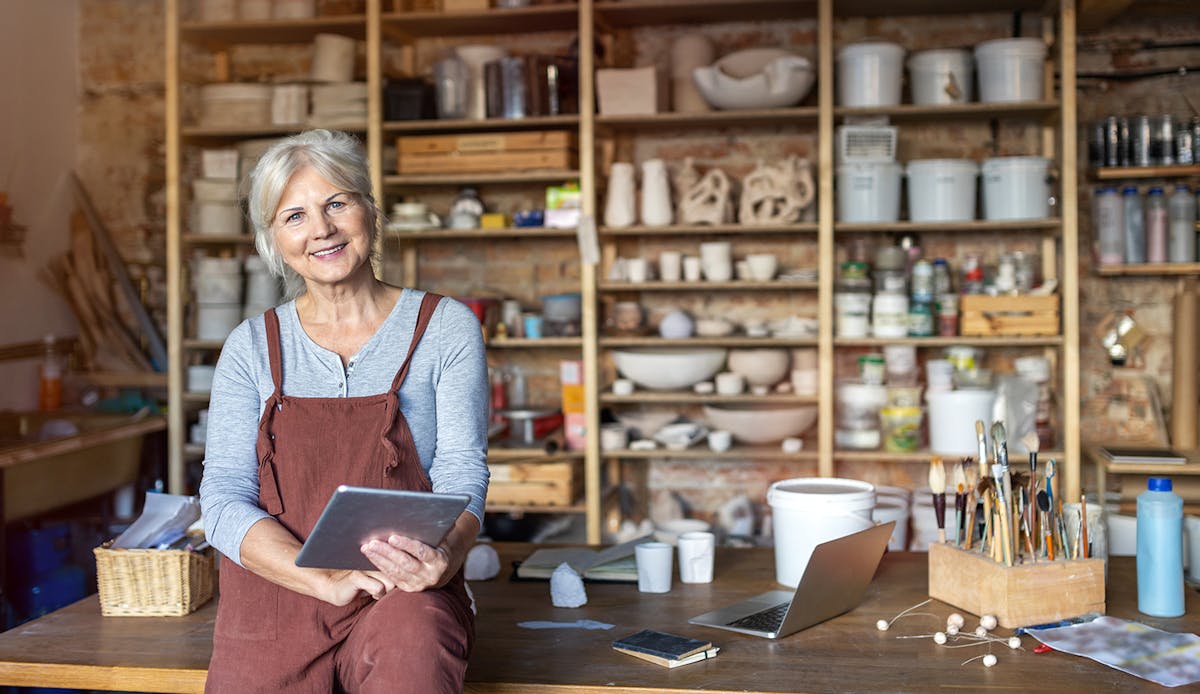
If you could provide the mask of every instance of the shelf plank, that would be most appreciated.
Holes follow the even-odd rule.
[[[576,228],[518,227],[507,227],[505,228],[484,228],[460,230],[456,229],[436,229],[417,231],[384,231],[388,239],[420,241],[442,241],[487,238],[501,238],[512,239],[529,238],[533,239],[562,238],[574,239],[576,235]]]
[[[777,461],[816,462],[818,455],[817,450],[803,450],[798,453],[784,453],[778,445],[766,445],[758,446],[736,445],[723,452],[715,452],[702,445],[684,450],[671,450],[662,448],[646,451],[625,449],[617,451],[603,451],[601,457],[607,459],[667,459],[690,460],[753,461]]]
[[[239,20],[223,22],[181,22],[180,34],[183,39],[213,48],[239,44],[278,44],[311,42],[318,33],[336,33],[363,40],[366,36],[366,16],[361,14],[330,17],[319,17],[300,19],[251,21]]]
[[[1104,276],[1139,276],[1143,277],[1200,275],[1200,263],[1145,263],[1141,264],[1107,265],[1101,265],[1096,268],[1097,274]]]
[[[754,337],[738,336],[716,337],[696,337],[681,339],[670,339],[658,337],[638,336],[612,336],[599,338],[600,347],[678,347],[682,348],[693,347],[782,347],[817,346],[817,337]]]
[[[540,116],[515,119],[490,118],[485,120],[465,119],[395,121],[385,121],[382,125],[383,133],[391,135],[396,135],[462,131],[470,132],[510,130],[576,128],[581,118],[576,114],[553,116]]]
[[[706,126],[719,127],[736,127],[774,125],[797,125],[812,126],[817,122],[818,109],[814,107],[793,107],[772,109],[754,109],[685,113],[669,112],[665,113],[630,115],[598,115],[595,120],[596,127],[617,130],[646,130],[678,127],[692,129]]]
[[[621,282],[606,281],[597,284],[598,291],[609,292],[620,292],[697,291],[701,292],[716,291],[815,291],[818,287],[818,281],[791,281],[777,280],[763,281],[737,280],[728,282],[706,281],[691,282],[683,281],[649,281],[637,283],[625,281]]]
[[[582,514],[587,512],[586,504],[579,503],[568,506],[531,505],[497,504],[488,503],[485,507],[485,513],[517,513],[568,514]]]
[[[870,451],[835,449],[834,456],[836,460],[860,462],[905,463],[928,463],[931,456],[936,455],[928,449],[905,453],[874,450]],[[1064,451],[1050,451],[1046,452],[1039,452],[1039,458],[1044,461],[1050,458],[1058,460],[1064,459]],[[946,461],[957,460],[960,456],[953,456],[941,455]]]
[[[350,122],[310,123],[299,125],[253,125],[235,128],[194,125],[180,127],[181,136],[187,139],[206,140],[236,140],[254,138],[282,137],[295,134],[310,128],[325,128],[365,134],[367,130],[367,122]]]
[[[634,28],[653,25],[714,23],[807,18],[815,18],[817,3],[812,0],[740,0],[736,2],[720,0],[602,0],[594,5],[597,24],[603,26]]]
[[[254,234],[220,234],[188,233],[181,236],[182,243],[193,245],[227,245],[231,244],[242,245],[253,245],[255,241]]]
[[[856,338],[834,337],[835,346],[852,347],[880,347],[890,345],[913,345],[917,347],[933,348],[960,345],[984,347],[1023,347],[1058,346],[1063,343],[1063,338],[1058,335],[1050,336],[944,336],[893,338]]]
[[[1104,167],[1092,169],[1091,174],[1092,178],[1099,180],[1143,179],[1162,178],[1176,178],[1200,176],[1200,165],[1177,165],[1167,166],[1132,167]]]
[[[582,337],[544,337],[535,339],[523,338],[493,338],[487,342],[487,348],[492,349],[527,349],[531,348],[548,349],[562,349],[567,348],[582,349]]]
[[[156,388],[168,388],[168,374],[164,372],[125,372],[103,371],[82,371],[77,374],[91,384],[102,387]]]
[[[817,395],[771,394],[761,396],[752,394],[728,395],[707,394],[703,395],[686,391],[671,391],[669,392],[638,392],[627,396],[615,395],[609,392],[600,395],[599,399],[602,404],[723,404],[751,403],[818,404]]]
[[[602,227],[598,231],[601,237],[633,236],[639,237],[654,236],[671,236],[680,235],[689,237],[702,234],[713,235],[803,234],[815,234],[819,230],[816,222],[778,225],[742,225],[738,224],[649,226],[640,225],[620,228]]]
[[[185,391],[182,395],[182,399],[185,403],[200,404],[207,404],[210,399],[210,392],[204,391],[206,392]]]
[[[488,462],[555,462],[581,460],[585,457],[582,451],[557,451],[553,453],[547,453],[543,448],[514,448],[495,446],[490,446],[488,452]]]
[[[555,182],[561,182],[567,180],[578,180],[579,170],[549,170],[545,171],[527,171],[507,173],[478,173],[431,175],[385,175],[383,181],[386,186],[431,186],[485,184],[509,184]]]
[[[529,33],[557,31],[576,31],[578,27],[578,9],[576,4],[557,4],[456,12],[431,11],[411,12],[390,12],[382,14],[382,30],[392,38],[403,41],[432,36],[447,37]]]
[[[204,340],[193,338],[185,338],[182,342],[182,347],[186,350],[205,351],[220,350],[223,346],[223,340]]]
[[[996,118],[1010,118],[1047,119],[1052,117],[1058,112],[1059,104],[1057,100],[1041,100],[1036,101],[1005,103],[987,103],[975,102],[941,105],[922,105],[908,104],[880,107],[835,107],[835,118],[886,116],[893,122],[945,121],[950,120],[988,120]]]
[[[920,222],[902,221],[890,223],[835,223],[834,228],[836,233],[905,233],[953,233],[974,234],[998,231],[1022,231],[1055,232],[1061,229],[1061,219],[1048,219],[1014,220],[978,220],[958,222]]]

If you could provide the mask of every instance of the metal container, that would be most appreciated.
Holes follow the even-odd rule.
[[[1132,155],[1130,128],[1130,120],[1126,117],[1118,117],[1118,166],[1131,166],[1131,153]]]
[[[1088,142],[1088,156],[1089,166],[1093,168],[1099,168],[1105,166],[1105,151],[1106,133],[1104,121],[1097,121],[1093,123],[1089,129]]]
[[[1148,166],[1152,165],[1151,148],[1151,124],[1150,117],[1146,115],[1139,115],[1130,120],[1130,165],[1135,166]]]
[[[1104,121],[1104,166],[1109,167],[1114,167],[1119,166],[1119,152],[1121,148],[1120,132],[1118,118],[1114,116],[1109,116]]]
[[[1196,163],[1194,155],[1194,134],[1193,129],[1188,122],[1181,121],[1176,127],[1174,143],[1175,159],[1175,163],[1184,165]]]
[[[1151,144],[1151,157],[1153,165],[1170,165],[1175,163],[1174,150],[1174,124],[1172,116],[1155,116],[1152,121]]]

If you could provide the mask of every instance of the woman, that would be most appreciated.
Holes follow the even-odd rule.
[[[281,141],[262,157],[250,178],[249,207],[259,253],[295,299],[239,325],[225,341],[214,378],[201,498],[209,541],[226,556],[220,570],[220,597],[207,690],[215,692],[460,692],[474,634],[473,619],[460,568],[479,529],[488,479],[486,460],[487,379],[479,321],[459,302],[414,290],[391,287],[374,277],[370,259],[382,215],[372,197],[365,153],[352,136],[316,129]],[[294,558],[334,489],[340,484],[469,494],[472,501],[437,548],[398,535],[361,547],[377,571],[318,570],[295,567]]]

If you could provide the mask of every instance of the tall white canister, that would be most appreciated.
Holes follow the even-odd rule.
[[[924,159],[909,161],[907,167],[909,218],[915,222],[933,222],[970,221],[975,219],[977,191],[976,181],[980,166],[970,159]]]
[[[1049,217],[1051,190],[1049,176],[1050,159],[1034,156],[1012,156],[985,159],[981,168],[983,197],[984,219],[991,220],[1040,219]]]
[[[798,585],[814,548],[821,543],[873,527],[872,513],[875,505],[875,492],[872,484],[858,480],[837,478],[794,478],[773,483],[768,489],[767,500],[772,508],[777,582],[791,588]]]
[[[928,420],[930,436],[930,448],[932,453],[946,455],[972,455],[978,451],[975,421],[983,421],[988,427],[993,420],[993,407],[995,391],[987,389],[960,389],[942,391],[930,390],[926,395],[928,406]]]

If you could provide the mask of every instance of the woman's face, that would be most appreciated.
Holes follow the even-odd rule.
[[[287,183],[271,221],[271,228],[281,258],[308,284],[335,285],[347,281],[365,268],[369,269],[370,235],[366,226],[365,208],[357,196],[336,187],[325,179],[309,164],[295,172]]]

